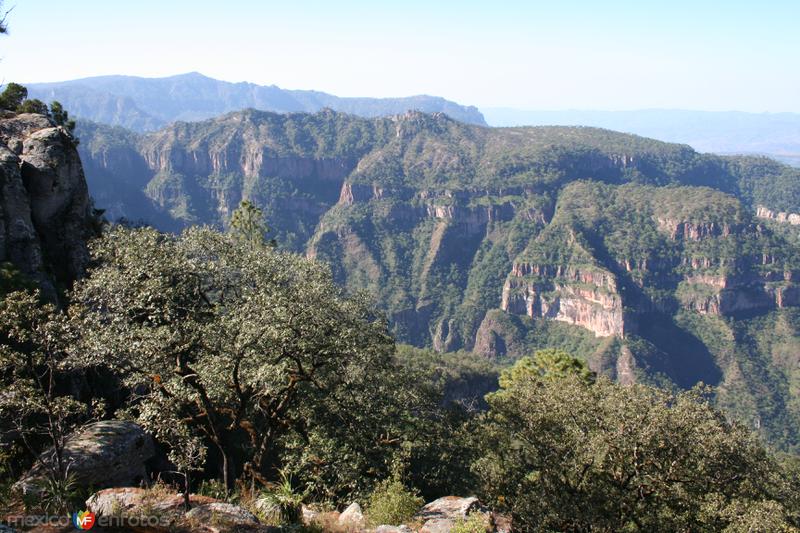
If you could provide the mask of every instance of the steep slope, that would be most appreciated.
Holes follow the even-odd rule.
[[[249,110],[198,123],[179,123],[145,136],[101,126],[80,126],[81,148],[93,185],[118,213],[174,230],[195,222],[224,226],[241,199],[248,198],[264,208],[280,245],[329,262],[338,281],[351,289],[370,291],[386,312],[399,340],[448,352],[465,348],[492,358],[515,358],[539,347],[558,346],[587,357],[594,369],[625,382],[640,380],[687,388],[700,381],[721,386],[718,399],[732,413],[787,448],[798,445],[797,412],[795,336],[800,298],[800,228],[789,214],[800,212],[800,172],[764,158],[730,158],[699,154],[689,148],[593,128],[550,127],[491,129],[459,123],[442,114],[407,113],[389,118],[365,119],[329,111],[312,114],[275,114]],[[775,330],[772,338],[759,332],[767,325]]]
[[[0,263],[7,262],[39,284],[50,298],[56,299],[58,290],[67,286],[82,274],[88,260],[86,242],[96,229],[96,222],[78,153],[67,132],[42,115],[7,113],[0,118]]]
[[[483,117],[475,107],[460,105],[440,97],[422,95],[400,98],[344,98],[317,91],[288,90],[273,86],[262,86],[245,82],[233,83],[212,79],[196,72],[163,78],[145,78],[129,76],[105,76],[60,82],[27,84],[30,96],[45,101],[58,100],[68,108],[74,117],[111,125],[119,125],[138,131],[151,131],[177,120],[202,120],[232,111],[248,108],[279,112],[314,112],[326,108],[366,117],[386,116],[414,109],[426,112],[443,112],[458,120],[469,123],[485,125]]]

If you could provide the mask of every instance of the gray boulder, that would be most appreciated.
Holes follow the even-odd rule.
[[[412,529],[408,526],[404,525],[397,526],[387,525],[382,525],[375,528],[375,533],[412,533]]]
[[[480,513],[484,515],[488,525],[492,522],[490,513],[482,505],[476,497],[468,497],[446,496],[433,501],[425,505],[414,518],[423,524],[419,531],[423,533],[448,533],[458,521],[464,520],[473,513]]]
[[[361,508],[358,503],[354,502],[343,511],[339,516],[338,523],[343,526],[362,526],[364,523],[364,516]]]
[[[98,488],[126,486],[135,486],[148,481],[145,462],[156,454],[152,438],[138,425],[132,422],[113,420],[93,423],[85,426],[68,437],[63,451],[64,463],[69,466],[69,472],[74,475],[79,484]],[[14,485],[14,489],[24,494],[36,494],[39,490],[38,486],[54,468],[55,462],[53,451],[51,449],[44,452],[35,466],[20,480]]]
[[[222,502],[215,502],[198,506],[191,509],[186,515],[187,519],[205,524],[231,526],[255,526],[259,525],[259,521],[257,517],[245,509],[239,506]]]

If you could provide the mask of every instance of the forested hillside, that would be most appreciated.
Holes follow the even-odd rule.
[[[389,317],[392,331],[401,341],[442,351],[466,350],[502,360],[516,358],[542,347],[564,347],[588,360],[593,369],[619,379],[688,387],[699,381],[720,386],[717,400],[733,415],[788,449],[798,446],[797,376],[798,235],[789,213],[800,211],[800,171],[765,158],[716,156],[698,153],[687,147],[599,129],[575,127],[485,128],[459,123],[442,114],[408,113],[390,118],[368,119],[332,112],[283,115],[247,110],[204,122],[175,124],[146,136],[97,124],[80,124],[78,134],[90,189],[109,217],[149,223],[172,232],[195,223],[226,227],[233,209],[245,198],[263,208],[279,247],[329,262],[336,280],[351,290],[368,290]]]

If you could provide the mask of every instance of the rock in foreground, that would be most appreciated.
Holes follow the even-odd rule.
[[[75,476],[76,482],[85,487],[94,487],[137,486],[148,479],[145,462],[155,454],[155,448],[151,437],[139,426],[132,422],[112,420],[93,423],[83,427],[68,438],[64,450],[64,464],[69,466],[69,472]],[[14,489],[24,494],[36,494],[40,483],[44,480],[54,466],[55,462],[53,450],[49,449],[42,454],[38,463],[19,481],[14,485]]]

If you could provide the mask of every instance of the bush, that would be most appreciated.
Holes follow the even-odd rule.
[[[372,525],[399,525],[411,519],[425,502],[415,491],[409,489],[396,477],[395,477],[384,481],[377,486],[370,498],[367,510],[367,518]]]
[[[33,508],[46,512],[57,514],[68,512],[85,499],[85,494],[86,490],[78,484],[74,475],[67,470],[63,475],[56,472],[52,472],[43,478],[37,485],[37,493],[35,497],[35,501],[30,501],[25,503],[33,504]]]
[[[450,533],[486,533],[492,530],[488,517],[482,513],[472,513],[465,518],[458,519],[450,531]]]
[[[603,378],[590,382],[577,374],[548,378],[519,366],[500,380],[503,388],[487,397],[491,408],[479,430],[482,457],[472,465],[481,480],[481,498],[502,510],[510,512],[518,531],[558,530],[639,531],[695,531],[716,530],[756,521],[771,512],[775,523],[796,525],[793,516],[795,505],[780,469],[764,447],[747,429],[731,424],[708,403],[707,390],[700,389],[674,394],[642,385],[622,386]]]
[[[254,503],[255,513],[268,523],[276,525],[292,525],[301,523],[302,513],[302,504],[309,492],[298,492],[293,486],[291,478],[286,472],[281,471],[281,482],[268,491],[263,493]]]
[[[229,496],[227,489],[221,481],[216,479],[202,481],[196,492],[199,495],[206,496],[220,500],[226,500]]]
[[[28,96],[27,88],[17,83],[9,83],[0,95],[0,108],[10,110],[16,110]]]

